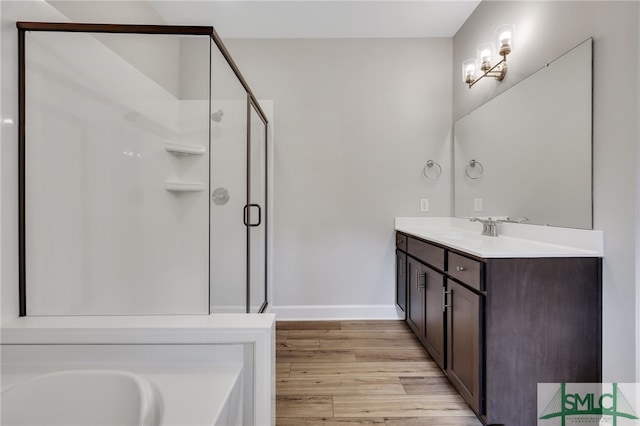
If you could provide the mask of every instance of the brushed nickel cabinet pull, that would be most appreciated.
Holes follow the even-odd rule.
[[[461,266],[457,266],[456,269],[456,271],[461,272],[465,271],[466,269],[465,267]]]
[[[447,308],[451,308],[452,306],[452,304],[451,303],[447,304],[446,302],[447,298],[447,295],[451,295],[452,294],[452,290],[445,290],[445,287],[443,287],[443,313],[446,309]]]

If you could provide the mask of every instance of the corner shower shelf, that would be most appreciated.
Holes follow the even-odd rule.
[[[173,192],[200,192],[206,190],[206,186],[204,183],[194,182],[170,181],[165,181],[165,190]]]
[[[170,142],[165,142],[165,149],[170,152],[175,154],[182,155],[186,154],[191,155],[202,155],[206,153],[206,147],[202,146],[194,146],[181,144]]]

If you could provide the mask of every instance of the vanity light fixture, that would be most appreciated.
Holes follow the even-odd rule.
[[[484,43],[478,46],[476,58],[471,58],[464,61],[462,65],[462,74],[463,82],[469,85],[469,89],[477,82],[485,77],[493,77],[500,82],[505,77],[507,70],[507,64],[506,57],[512,50],[516,25],[510,24],[500,26],[496,30],[496,43]],[[497,63],[493,64],[494,60],[501,56],[501,58]]]

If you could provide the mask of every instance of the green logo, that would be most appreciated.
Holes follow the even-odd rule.
[[[582,420],[574,419],[580,423],[586,423],[584,420],[586,416],[593,416],[602,419],[606,416],[610,421],[603,422],[601,419],[600,424],[610,424],[617,426],[618,418],[637,420],[638,417],[631,404],[625,396],[620,390],[617,383],[612,383],[612,389],[610,393],[602,392],[567,392],[566,383],[561,383],[559,388],[543,411],[539,419],[544,420],[555,418],[560,418],[562,426],[565,426],[567,418],[575,416],[580,416]],[[595,423],[597,420],[593,418],[589,423]]]

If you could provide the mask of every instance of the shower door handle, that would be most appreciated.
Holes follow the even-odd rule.
[[[256,227],[260,225],[261,223],[261,209],[260,205],[256,204],[249,204],[244,206],[244,225],[247,226],[252,227]],[[249,223],[248,218],[248,209],[252,207],[256,207],[258,210],[258,219],[257,223]]]

